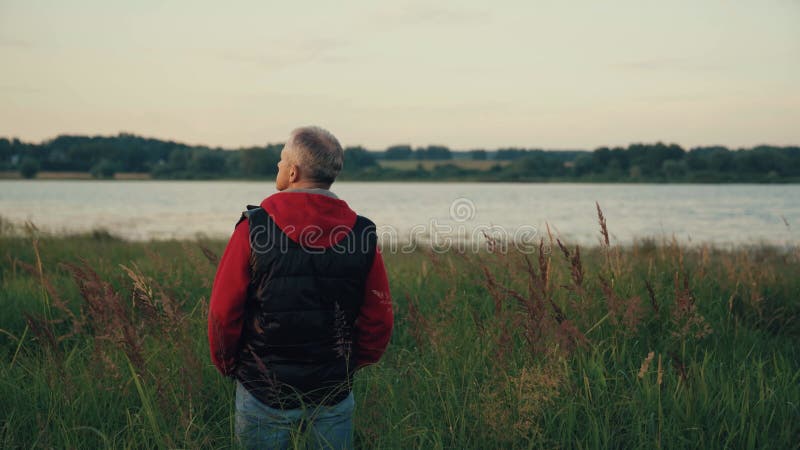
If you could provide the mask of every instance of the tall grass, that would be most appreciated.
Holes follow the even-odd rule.
[[[725,250],[705,246],[683,247],[672,241],[645,241],[623,248],[610,243],[607,222],[598,205],[600,246],[582,249],[549,235],[534,252],[437,253],[429,250],[385,255],[396,311],[396,330],[384,361],[356,375],[356,444],[366,448],[676,448],[797,448],[800,441],[800,359],[797,343],[800,332],[800,253],[763,246]],[[209,360],[205,333],[209,291],[223,241],[127,243],[102,233],[55,238],[32,230],[0,236],[0,301],[4,308],[0,318],[0,447],[113,448],[189,447],[233,448],[233,385],[217,374]]]

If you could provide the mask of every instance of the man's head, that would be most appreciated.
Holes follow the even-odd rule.
[[[290,188],[329,188],[343,167],[343,149],[335,136],[325,129],[314,126],[309,126],[294,129],[281,152],[281,159],[278,164],[278,173],[276,179],[276,188],[280,191]]]

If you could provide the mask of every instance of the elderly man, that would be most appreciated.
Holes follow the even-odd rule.
[[[278,192],[264,199],[258,207],[249,206],[237,224],[219,264],[211,295],[208,328],[212,360],[221,373],[236,379],[236,434],[247,448],[279,448],[287,446],[295,433],[308,429],[310,439],[320,448],[352,448],[352,420],[354,404],[351,383],[355,370],[379,360],[389,341],[393,324],[393,313],[385,268],[376,244],[375,226],[370,220],[358,215],[329,189],[343,166],[343,150],[336,138],[326,130],[316,127],[302,127],[292,132],[281,153],[276,182]]]

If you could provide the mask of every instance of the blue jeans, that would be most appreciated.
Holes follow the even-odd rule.
[[[272,408],[262,403],[253,396],[237,380],[236,387],[236,409],[235,418],[236,434],[242,445],[248,449],[288,449],[293,438],[305,428],[309,430],[309,437],[311,441],[311,448],[330,449],[353,449],[353,422],[354,400],[352,392],[340,403],[330,406],[314,406],[303,409],[284,410]]]

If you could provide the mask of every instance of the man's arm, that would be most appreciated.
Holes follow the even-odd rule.
[[[357,333],[356,350],[356,360],[357,368],[378,362],[385,351],[391,336],[393,325],[393,315],[392,302],[385,268],[380,251],[376,248],[372,266],[366,281],[364,301],[355,325]]]
[[[208,328],[208,337],[212,361],[220,372],[224,375],[230,375],[233,369],[242,331],[243,319],[248,285],[250,281],[249,262],[250,253],[249,236],[249,225],[247,220],[243,220],[236,227],[220,261],[213,285],[209,307]]]

